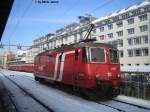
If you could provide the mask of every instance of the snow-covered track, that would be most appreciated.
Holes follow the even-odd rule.
[[[4,98],[2,98],[3,100],[3,105],[6,110],[6,111],[10,111],[11,110],[13,112],[19,112],[16,105],[13,101],[11,97],[10,98],[10,93],[6,88],[4,84],[3,85],[1,78],[0,81],[0,86],[1,84],[0,89],[1,89],[0,92],[2,92],[0,95],[2,95],[0,96]]]
[[[147,107],[142,106],[131,103],[129,103],[127,102],[114,99],[112,100],[114,101],[126,104],[130,105],[143,109],[150,110],[150,106],[149,108]]]
[[[5,73],[0,72],[1,74],[15,85],[21,90],[25,93],[27,94],[25,95],[27,95],[33,99],[46,109],[48,112],[54,112],[54,110],[53,110],[49,107],[39,100],[32,94],[25,89],[21,87],[21,86],[11,79],[4,74]],[[16,106],[16,108],[17,108],[17,107]]]
[[[107,104],[100,102],[95,102],[97,103],[108,107],[116,110],[120,112],[128,112],[122,109],[117,108]]]
[[[126,96],[120,95],[116,98],[111,100],[107,100],[103,101],[103,100],[98,101],[87,100],[86,98],[82,97],[78,97],[78,95],[74,94],[73,95],[69,92],[64,91],[60,90],[56,87],[56,88],[52,86],[52,87],[46,84],[42,84],[37,81],[34,80],[34,78],[33,74],[24,73],[18,72],[4,71],[4,74],[9,78],[14,81],[20,86],[26,90],[31,94],[32,94],[41,101],[48,106],[57,112],[77,112],[75,111],[84,112],[92,112],[90,111],[97,112],[104,112],[102,111],[111,112],[150,112],[150,110],[148,104],[149,101],[146,101],[134,98],[136,100],[132,101],[132,96],[131,98]],[[6,84],[10,81],[4,77],[4,79],[6,79]],[[128,100],[123,100],[125,99],[124,97],[127,97]],[[122,96],[124,96],[123,97],[119,97]],[[144,108],[147,107],[149,108]]]
[[[124,105],[126,105],[131,108],[139,108],[143,110],[148,110],[149,112],[150,108],[138,105],[131,103],[129,103],[127,102],[114,99],[110,100],[109,102],[115,103],[114,104],[118,103],[123,106]],[[103,105],[107,107],[111,108],[120,112],[129,112],[127,111],[126,110],[126,109],[119,106],[114,105],[116,106],[114,106],[104,101],[94,101],[93,99],[93,102],[95,102],[101,105]],[[31,81],[35,81],[32,77],[23,75],[24,76],[20,76],[26,79]]]

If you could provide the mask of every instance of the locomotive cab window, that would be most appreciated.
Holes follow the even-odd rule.
[[[59,62],[63,61],[62,60],[62,53],[59,57]]]
[[[111,63],[119,63],[119,59],[118,52],[119,51],[111,49],[109,50],[110,54],[110,59]]]
[[[87,62],[87,51],[85,47],[83,48],[82,49],[82,62],[85,63]]]
[[[75,50],[75,60],[78,60],[78,56],[79,54],[78,50],[79,49]]]
[[[90,48],[90,58],[91,62],[97,62],[104,63],[105,61],[105,55],[104,48]]]

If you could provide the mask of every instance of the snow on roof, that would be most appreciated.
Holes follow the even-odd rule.
[[[146,0],[148,1],[145,1],[139,4],[134,5],[128,8],[125,8],[119,11],[113,13],[109,16],[101,17],[98,19],[97,19],[91,23],[96,23],[101,21],[105,19],[109,19],[107,18],[112,17],[126,12],[132,10],[136,9],[140,7],[142,7],[146,5],[150,5],[150,1]]]
[[[100,21],[108,18],[108,16],[104,16],[106,17],[100,17],[100,18],[93,21],[92,22],[93,24],[99,22]]]
[[[80,26],[78,26],[73,30],[76,30],[80,28]]]
[[[121,65],[121,71],[124,72],[150,72],[150,65],[146,66],[142,65],[144,66],[124,66],[122,67]]]
[[[18,50],[17,53],[18,55],[22,55],[23,53],[27,53],[27,50]]]
[[[124,9],[123,9],[118,12],[119,14],[127,12],[126,11],[125,7]]]
[[[111,14],[110,17],[115,16],[119,13],[115,12]]]
[[[146,5],[150,5],[150,1],[146,1],[141,3],[137,6],[141,7]]]
[[[138,8],[137,5],[138,4],[132,6],[127,9],[126,10],[126,11],[133,10],[137,8]]]

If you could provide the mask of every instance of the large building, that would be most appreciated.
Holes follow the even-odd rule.
[[[78,23],[73,23],[67,26],[56,31],[55,33],[46,35],[35,40],[34,40],[33,44],[34,48],[35,46],[40,48],[39,52],[43,52],[45,50],[49,49],[53,49],[57,47],[59,47],[63,44],[70,44],[78,42],[85,37],[87,30],[88,32],[89,24],[92,23],[96,26],[95,27],[91,34],[91,38],[96,38],[99,42],[112,44],[112,45],[116,46],[119,50],[120,60],[121,66],[136,66],[143,65],[145,66],[150,65],[150,0],[146,0],[143,2],[127,8],[113,13],[105,17],[102,17],[98,19],[90,15],[87,15],[84,17],[81,16]]]
[[[10,51],[6,51],[2,54],[0,54],[0,68],[6,68],[7,64],[6,66],[7,61],[10,61],[15,59],[16,58],[16,54]]]

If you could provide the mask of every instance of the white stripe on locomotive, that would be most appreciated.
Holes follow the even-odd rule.
[[[57,81],[62,81],[63,76],[64,64],[66,55],[69,54],[75,53],[75,51],[70,51],[68,52],[64,52],[62,56],[61,64],[59,77]]]
[[[61,54],[60,52],[58,55],[57,53],[55,64],[55,68],[53,80],[56,80],[57,75],[58,63],[59,57]]]

